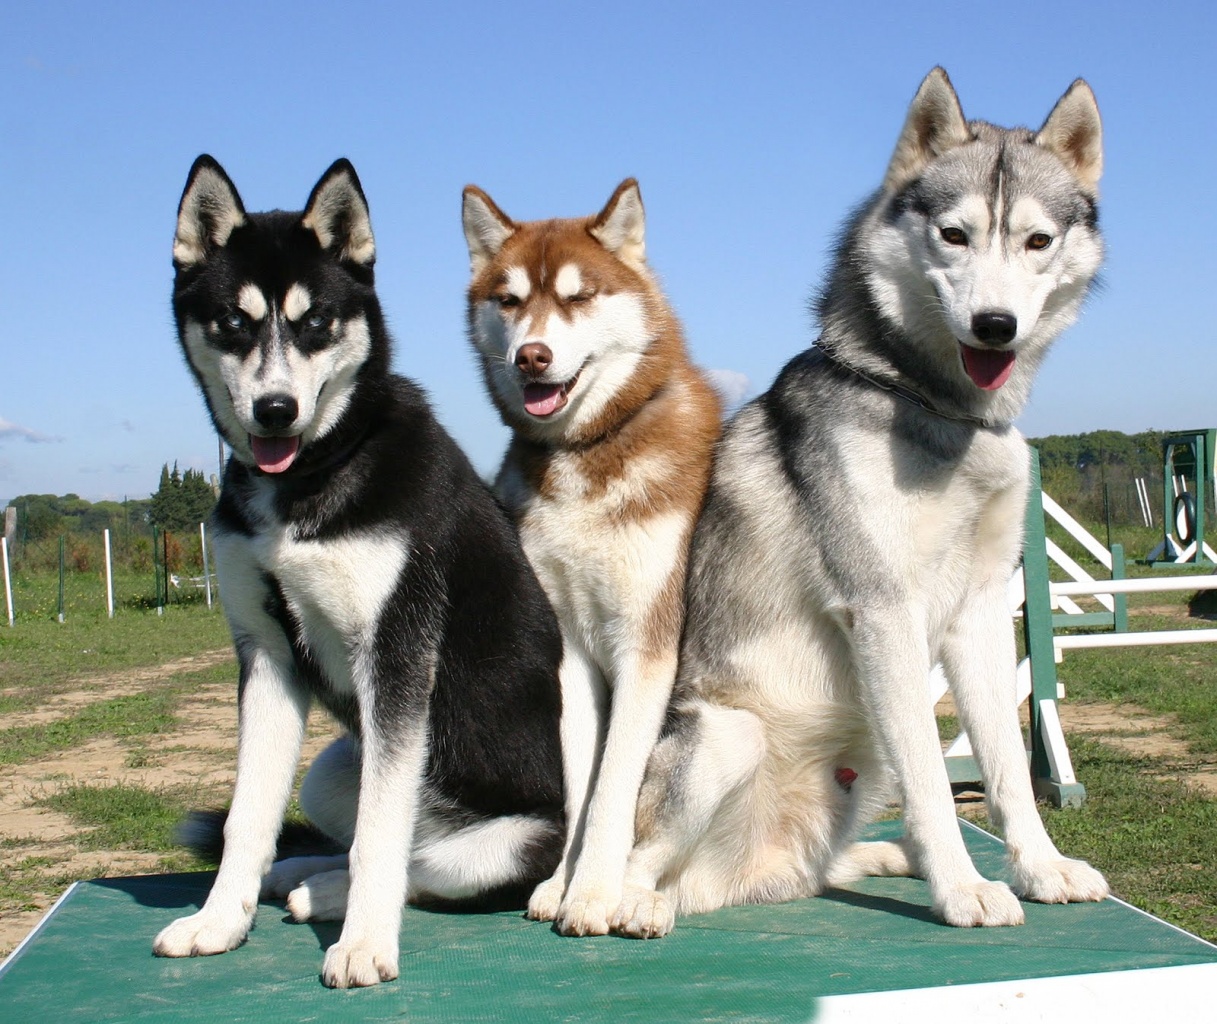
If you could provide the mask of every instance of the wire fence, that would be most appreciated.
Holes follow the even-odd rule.
[[[105,534],[66,534],[37,541],[20,540],[8,547],[8,578],[5,596],[9,621],[86,616],[104,617],[129,611],[147,611],[178,604],[210,604],[218,600],[218,587],[205,530],[197,527],[194,532],[153,530],[153,536],[109,536],[110,556],[107,564]]]

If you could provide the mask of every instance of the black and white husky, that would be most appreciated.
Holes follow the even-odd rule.
[[[553,871],[562,853],[564,827],[557,671],[562,653],[557,621],[507,519],[412,383],[389,374],[390,343],[373,286],[374,243],[365,199],[351,164],[341,159],[318,181],[303,213],[247,213],[230,179],[213,159],[202,155],[192,168],[180,205],[174,245],[174,310],[181,345],[219,431],[232,450],[213,524],[221,588],[240,663],[238,765],[220,872],[203,909],[164,928],[153,944],[159,956],[218,954],[242,944],[252,924],[259,892],[284,895],[295,918],[346,919],[339,940],[326,953],[322,977],[330,987],[368,985],[397,977],[401,908],[407,899],[469,903],[527,893]],[[302,785],[300,801],[311,821],[350,850],[349,857],[279,862],[265,884],[300,752],[308,708],[316,698],[350,731],[319,756]]]
[[[1015,891],[1049,903],[1101,899],[1108,889],[1097,870],[1059,855],[1037,816],[1015,701],[1015,649],[1005,590],[1020,554],[1030,467],[1025,443],[1013,425],[1051,340],[1073,320],[1102,259],[1095,204],[1102,157],[1099,113],[1089,86],[1079,80],[1066,92],[1038,132],[967,121],[945,72],[935,68],[915,96],[882,186],[849,223],[819,307],[822,335],[818,347],[792,360],[768,392],[742,410],[725,432],[692,548],[680,668],[664,735],[652,756],[639,802],[637,836],[614,929],[637,937],[664,934],[679,913],[811,895],[852,873],[920,873],[928,880],[934,912],[957,926],[1019,924],[1024,913],[1012,890],[977,873],[961,839],[927,688],[930,666],[941,660],[986,782],[989,812],[1004,833]],[[900,844],[851,844],[863,822],[884,804],[892,776],[903,798],[907,838]]]

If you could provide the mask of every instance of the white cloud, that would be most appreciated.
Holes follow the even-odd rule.
[[[731,413],[753,393],[752,383],[746,374],[728,369],[712,369],[705,371],[711,384],[719,394],[724,404],[724,413]]]
[[[64,441],[62,437],[46,435],[32,429],[15,424],[0,416],[0,441],[12,439],[23,440],[32,443],[56,443]]]

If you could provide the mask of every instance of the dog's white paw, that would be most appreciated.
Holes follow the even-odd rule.
[[[312,921],[340,921],[345,918],[350,884],[349,870],[341,869],[314,875],[306,879],[287,895],[287,910],[297,922]]]
[[[606,935],[609,931],[609,920],[620,904],[620,897],[594,888],[572,888],[568,892],[559,909],[556,919],[556,927],[560,934],[572,936]]]
[[[538,885],[532,894],[529,901],[526,914],[528,919],[540,921],[552,921],[557,918],[565,886],[563,878],[551,877]]]
[[[675,925],[675,914],[672,905],[664,895],[656,891],[626,885],[620,904],[610,923],[612,932],[623,936],[635,938],[657,938],[667,935]]]
[[[317,874],[346,866],[347,858],[343,856],[301,856],[276,861],[262,881],[260,895],[263,899],[281,899],[286,897],[305,880]]]
[[[917,874],[916,867],[903,844],[895,842],[859,842],[853,844],[843,851],[831,865],[825,882],[830,886],[841,886],[865,877],[905,877]]]
[[[322,970],[322,980],[325,985],[332,988],[366,987],[398,977],[398,945],[396,941],[379,943],[368,940],[349,942],[341,940],[329,948],[326,954]]]
[[[959,886],[947,892],[945,899],[935,900],[934,910],[947,924],[958,927],[991,927],[1020,925],[1024,923],[1024,911],[1017,898],[1008,886],[1000,882],[983,881]]]
[[[220,954],[236,948],[245,940],[252,922],[252,914],[232,917],[204,910],[192,915],[178,919],[160,931],[154,940],[153,951],[155,955],[165,957],[188,957]]]
[[[1063,858],[1032,864],[1012,864],[1015,891],[1027,899],[1043,903],[1061,903],[1098,901],[1104,899],[1109,893],[1109,887],[1103,875],[1085,861]]]

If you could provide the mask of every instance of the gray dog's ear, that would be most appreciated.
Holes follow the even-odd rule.
[[[970,140],[971,135],[956,93],[944,69],[935,66],[924,79],[910,105],[902,131],[885,176],[883,187],[890,192],[897,192],[917,177],[929,163],[949,150]]]
[[[316,235],[323,249],[334,252],[339,259],[370,267],[375,261],[375,245],[370,223],[370,215],[366,199],[352,164],[346,158],[340,158],[324,173],[311,193],[302,218],[302,225]]]
[[[235,187],[221,166],[210,155],[199,155],[192,166],[180,203],[173,247],[174,264],[181,269],[203,262],[210,250],[225,246],[233,230],[245,223],[245,210]]]
[[[1093,92],[1086,82],[1079,78],[1070,87],[1056,104],[1035,138],[1036,143],[1055,153],[1078,179],[1080,183],[1092,193],[1096,193],[1103,163],[1101,118]]]
[[[462,202],[462,223],[470,257],[471,272],[476,275],[495,257],[506,241],[515,231],[517,226],[494,202],[489,195],[475,185],[467,185],[463,191]]]

